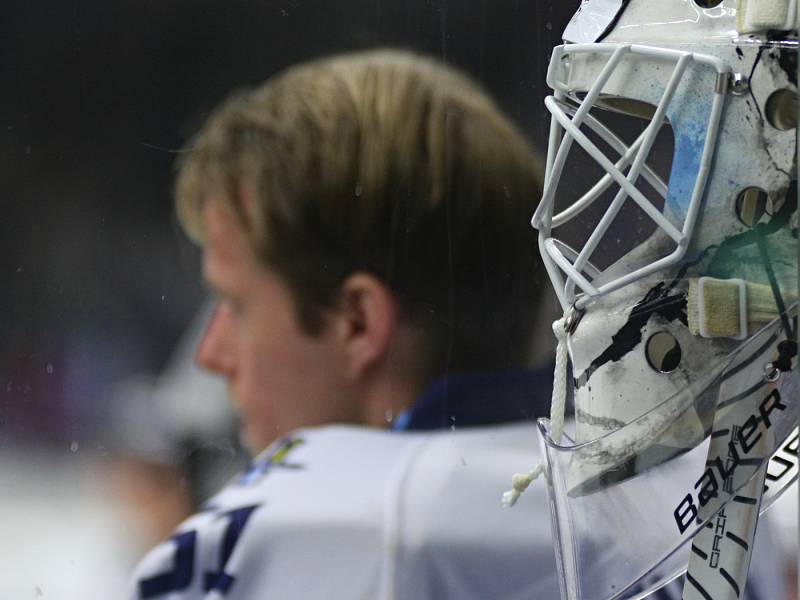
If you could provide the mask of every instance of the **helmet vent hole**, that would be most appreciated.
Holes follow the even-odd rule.
[[[798,109],[797,96],[795,91],[787,89],[781,89],[772,93],[769,97],[766,103],[765,110],[766,117],[771,126],[779,130],[785,131],[797,128],[797,113]]]
[[[679,343],[670,333],[664,332],[659,332],[652,335],[648,340],[646,344],[645,352],[648,363],[655,370],[661,373],[671,373],[679,366],[682,356],[682,352]]]
[[[738,196],[736,202],[736,211],[738,219],[745,225],[749,227],[754,227],[768,211],[768,193],[761,188],[751,187],[742,191]]]
[[[721,4],[724,0],[694,0],[694,2],[698,7],[703,8],[713,8]]]

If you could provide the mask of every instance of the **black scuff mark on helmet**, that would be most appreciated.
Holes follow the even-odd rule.
[[[747,81],[751,83],[748,87],[749,94],[759,118],[760,123],[763,127],[764,118],[757,100],[753,91],[752,84],[754,74],[761,61],[763,52],[770,47],[762,45],[760,46],[753,63]]]
[[[630,0],[623,0],[622,5],[619,10],[614,19],[610,22],[608,26],[600,35],[596,41],[596,43],[602,42],[615,28],[622,15],[625,11]]]
[[[663,281],[651,288],[642,300],[634,306],[625,325],[612,338],[612,342],[574,382],[576,389],[587,383],[593,372],[608,362],[618,361],[642,341],[642,330],[651,316],[655,314],[669,322],[678,320],[688,327],[687,304],[687,296],[685,292],[672,293],[676,286],[686,279],[686,272],[691,268],[706,260],[708,254],[718,247],[712,246],[702,251],[682,265],[674,278],[666,286]]]
[[[686,264],[674,281],[666,285],[663,281],[650,289],[643,299],[633,307],[626,323],[612,337],[612,342],[583,372],[574,382],[575,388],[579,388],[586,384],[595,371],[607,363],[619,361],[641,343],[643,335],[642,331],[651,317],[657,315],[669,322],[677,320],[688,326],[687,309],[687,297],[685,293],[673,294],[671,289],[682,279],[682,275],[690,265]]]
[[[773,163],[773,165],[772,165],[774,169],[782,174],[787,177],[791,177],[790,173],[784,169]],[[769,150],[766,151],[769,153]]]
[[[798,86],[797,71],[798,62],[797,57],[797,51],[798,50],[780,47],[779,50],[778,64],[786,75],[790,83],[796,87]]]
[[[749,88],[749,95],[753,102],[759,121],[759,141],[765,153],[769,156],[772,161],[771,165],[775,170],[788,178],[791,178],[791,174],[779,166],[772,154],[769,146],[763,134],[765,123],[765,119],[754,93],[752,84],[754,75],[758,66],[762,63],[764,52],[769,50],[768,56],[778,64],[782,70],[786,71],[785,65],[781,63],[785,49],[779,48],[777,57],[773,55],[772,51],[776,49],[774,46],[765,45],[761,45],[754,60],[748,79],[750,83]],[[797,76],[795,70],[794,75],[794,82],[796,87]]]
[[[797,44],[795,40],[787,39],[787,31],[777,30],[769,30],[767,33],[767,41],[771,43],[771,48],[777,49],[779,53],[778,64],[785,73],[789,81],[796,87],[798,83],[797,74]]]

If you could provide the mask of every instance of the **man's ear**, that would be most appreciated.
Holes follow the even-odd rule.
[[[370,371],[379,366],[386,358],[398,326],[399,308],[397,299],[388,287],[373,275],[363,272],[356,272],[345,279],[340,288],[337,310],[337,333],[346,355],[348,376],[357,379],[363,379]]]

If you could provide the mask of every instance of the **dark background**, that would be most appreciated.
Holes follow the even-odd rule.
[[[156,372],[162,367],[176,339],[204,298],[197,253],[179,231],[172,212],[171,193],[174,161],[178,151],[212,108],[234,88],[257,84],[286,65],[331,52],[388,45],[425,52],[466,70],[481,81],[543,151],[548,124],[542,104],[549,54],[578,0],[344,0],[201,0],[29,2],[4,1],[0,21],[0,178],[2,182],[0,243],[0,445],[23,439],[57,445],[93,440],[104,423],[111,384],[133,372]]]

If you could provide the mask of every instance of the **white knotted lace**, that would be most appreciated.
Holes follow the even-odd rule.
[[[553,331],[557,341],[553,388],[551,400],[550,418],[551,424],[550,434],[553,441],[559,442],[562,434],[565,418],[565,408],[567,387],[567,363],[568,357],[566,339],[567,334],[565,326],[566,316],[553,323]],[[513,507],[521,495],[541,474],[544,470],[544,459],[527,472],[514,474],[512,478],[512,489],[504,493],[502,500],[505,507]]]

